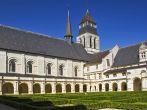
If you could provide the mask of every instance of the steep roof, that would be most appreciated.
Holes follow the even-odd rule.
[[[96,63],[101,63],[102,62],[102,58],[103,58],[109,54],[109,50],[105,50],[107,51],[100,52],[93,54],[89,54],[90,60],[87,64]]]
[[[89,57],[86,51],[82,45],[76,43],[70,44],[67,42],[63,40],[54,38],[44,35],[34,33],[30,32],[24,31],[10,27],[6,26],[0,25],[0,48],[3,49],[12,50],[17,51],[30,53],[37,54],[46,55],[56,57],[66,58],[71,59],[79,60],[88,61]]]
[[[141,46],[141,42],[140,44],[132,45],[134,46],[129,46],[124,48],[120,48],[114,60],[114,62],[112,66],[113,67],[117,67],[130,65],[139,63],[139,47]],[[145,45],[147,45],[147,42],[144,42]]]

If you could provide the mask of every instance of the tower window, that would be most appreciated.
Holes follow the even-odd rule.
[[[96,49],[96,38],[94,38],[94,49]]]
[[[90,48],[92,48],[92,36],[90,36]]]
[[[85,35],[84,37],[84,41],[83,44],[85,48]]]

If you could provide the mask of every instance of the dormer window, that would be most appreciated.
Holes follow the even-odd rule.
[[[146,56],[145,52],[142,52],[141,55],[142,58],[146,58]]]

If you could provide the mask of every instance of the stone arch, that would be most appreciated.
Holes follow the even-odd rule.
[[[59,83],[60,84],[56,84],[56,93],[62,93],[62,85]]]
[[[85,83],[83,86],[83,92],[87,92],[87,85]]]
[[[19,84],[19,85],[18,89],[20,94],[24,93],[28,93],[28,84],[24,83],[23,83]]]
[[[14,94],[14,87],[12,83],[8,82],[7,82],[3,84],[2,87],[2,94]]]
[[[71,86],[72,85],[68,84],[66,86],[66,93],[69,92],[71,92]]]
[[[33,86],[33,93],[41,93],[41,88],[39,83],[35,83]]]
[[[134,77],[133,84],[133,90],[136,91],[141,91],[142,89],[141,79],[137,77],[135,79]]]
[[[99,84],[99,92],[103,91],[102,90],[102,84]]]
[[[122,91],[126,91],[127,89],[127,83],[126,82],[122,82],[121,85],[121,89]]]
[[[75,87],[75,92],[79,92],[79,88],[80,90],[79,85],[80,84],[76,84]]]
[[[112,88],[113,91],[118,91],[118,84],[117,83],[113,83]]]
[[[52,88],[51,84],[47,83],[46,85],[45,83],[45,93],[52,93]]]
[[[105,85],[105,91],[109,91],[109,84],[107,82]]]

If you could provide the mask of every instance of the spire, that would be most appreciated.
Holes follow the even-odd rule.
[[[86,13],[82,20],[80,24],[84,23],[84,22],[88,21],[94,24],[96,24],[92,17],[91,16],[89,10],[87,9]]]
[[[67,41],[71,43],[72,41],[72,34],[70,20],[70,14],[68,9],[68,14],[66,26],[66,31],[65,36],[64,36]]]

